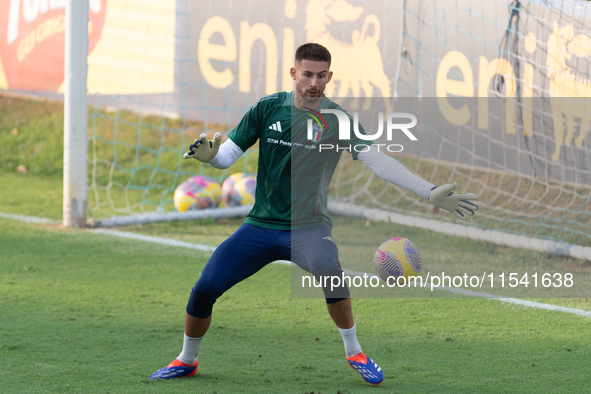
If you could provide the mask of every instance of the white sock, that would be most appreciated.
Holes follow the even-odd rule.
[[[180,361],[185,364],[192,365],[197,361],[199,348],[203,337],[195,338],[188,337],[185,333],[184,335],[183,348],[181,354],[176,358]]]
[[[338,328],[343,338],[346,355],[347,358],[352,357],[362,352],[361,347],[357,339],[356,332],[356,325],[349,329],[344,329]]]

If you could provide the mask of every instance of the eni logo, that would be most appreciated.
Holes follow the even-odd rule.
[[[591,57],[591,38],[582,33],[575,36],[573,23],[560,27],[554,20],[554,28],[547,41],[547,52],[546,63],[549,82],[549,95],[551,99],[555,146],[551,160],[558,162],[562,145],[569,147],[574,138],[574,145],[580,149],[591,126],[591,111],[583,100],[573,100],[574,98],[591,97],[591,81],[580,77],[566,62],[574,55],[578,57]],[[483,56],[479,58],[477,85],[478,91],[474,91],[475,79],[470,61],[465,55],[458,51],[450,51],[442,59],[436,74],[436,95],[441,112],[449,123],[459,126],[467,123],[473,115],[467,103],[457,109],[449,103],[447,96],[452,95],[463,97],[478,97],[477,124],[479,129],[487,130],[489,126],[488,96],[490,91],[489,87],[493,77],[499,75],[503,77],[505,102],[505,133],[516,134],[516,102],[517,82],[514,69],[510,62],[502,58],[488,59]],[[523,65],[521,84],[523,135],[529,137],[533,136],[533,107],[534,65],[526,61]],[[537,38],[532,32],[524,38],[525,51],[532,55],[537,50]],[[447,79],[451,68],[458,68],[463,79]],[[575,139],[576,129],[581,130]]]
[[[325,94],[329,97],[346,97],[350,95],[356,98],[351,104],[351,109],[359,109],[359,96],[363,93],[366,98],[363,104],[363,110],[370,110],[374,87],[379,89],[384,100],[386,112],[392,112],[390,80],[386,74],[378,41],[381,35],[381,23],[375,14],[366,14],[361,30],[353,30],[349,39],[342,40],[335,37],[327,30],[327,26],[341,23],[343,28],[347,29],[348,23],[359,19],[365,11],[363,7],[354,7],[345,0],[307,0],[305,8],[298,9],[298,0],[284,0],[284,15],[289,20],[305,17],[306,42],[298,38],[298,45],[308,42],[316,42],[327,47],[332,55],[331,69],[334,73],[333,79],[326,87]],[[296,45],[296,34],[292,28],[284,25],[281,31],[276,31],[268,24],[261,22],[253,23],[242,21],[234,26],[223,16],[211,16],[200,29],[197,47],[197,58],[200,70],[207,84],[215,89],[225,89],[237,81],[239,92],[250,92],[253,86],[251,69],[253,61],[258,59],[253,56],[253,45],[263,43],[265,56],[259,60],[264,65],[265,93],[270,94],[277,92],[279,88],[286,91],[292,91],[294,87],[289,71],[293,64]],[[230,64],[237,65],[237,71],[233,68]],[[214,40],[214,35],[223,40]],[[298,20],[298,27],[302,23]]]

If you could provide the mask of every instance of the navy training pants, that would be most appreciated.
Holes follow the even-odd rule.
[[[216,249],[208,261],[199,279],[193,288],[188,302],[186,310],[189,315],[199,318],[206,318],[211,315],[213,306],[217,299],[226,291],[236,284],[254,274],[268,264],[276,260],[287,260],[292,261],[306,271],[311,273],[317,278],[321,276],[341,276],[342,271],[338,258],[338,250],[329,230],[324,224],[317,225],[297,230],[289,231],[268,229],[244,223],[239,229]],[[350,296],[346,284],[341,288],[331,289],[323,288],[327,303],[337,302]]]

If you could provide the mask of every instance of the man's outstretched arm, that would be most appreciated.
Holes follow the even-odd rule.
[[[476,195],[472,193],[454,193],[453,190],[457,187],[457,183],[453,183],[437,187],[417,176],[410,171],[395,159],[378,150],[377,146],[371,146],[368,150],[359,153],[358,158],[381,179],[410,191],[428,200],[436,206],[456,215],[460,219],[464,220],[467,215],[472,216],[479,207],[470,201],[478,199]]]
[[[208,141],[206,135],[202,134],[200,138],[195,140],[189,147],[189,151],[184,154],[184,158],[193,158],[206,163],[217,169],[227,169],[244,153],[241,148],[228,138],[224,143],[220,145],[221,139],[221,133],[215,133],[213,141]]]

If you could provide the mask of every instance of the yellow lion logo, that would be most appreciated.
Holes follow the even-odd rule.
[[[586,100],[574,100],[572,98],[591,97],[591,81],[582,78],[574,73],[565,61],[572,59],[572,55],[579,56],[591,56],[591,38],[584,34],[574,35],[574,28],[572,23],[560,28],[554,21],[554,29],[547,42],[547,53],[546,66],[548,66],[548,77],[550,81],[549,89],[552,100],[552,110],[556,147],[552,157],[552,161],[558,161],[560,157],[560,150],[563,143],[568,147],[573,139],[577,124],[574,119],[580,119],[580,131],[573,143],[580,149],[591,125],[591,108],[586,108]],[[563,115],[566,119],[566,137]]]
[[[372,13],[366,16],[361,31],[356,30],[352,32],[350,43],[342,41],[331,35],[326,26],[333,22],[356,21],[364,11],[362,7],[355,7],[343,0],[309,0],[306,11],[306,21],[307,41],[319,43],[326,46],[331,52],[333,58],[331,68],[334,72],[333,81],[339,80],[338,97],[346,97],[350,89],[355,98],[351,105],[352,109],[358,109],[358,99],[362,89],[366,97],[363,107],[364,111],[371,107],[370,99],[373,95],[373,85],[380,90],[385,103],[386,112],[392,112],[392,107],[389,98],[391,94],[390,82],[384,71],[382,58],[378,42],[381,32],[381,27],[378,17]],[[335,84],[329,84],[326,88],[326,95],[330,97],[335,94]],[[373,25],[373,35],[368,35],[369,27]]]

